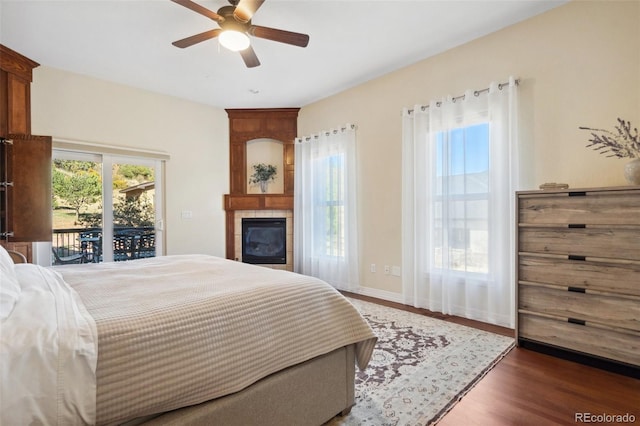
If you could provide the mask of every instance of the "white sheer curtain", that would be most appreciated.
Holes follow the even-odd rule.
[[[514,208],[515,192],[518,188],[517,81],[511,77],[507,84],[492,83],[488,90],[467,92],[461,97],[432,101],[428,107],[417,106],[403,113],[403,292],[406,304],[510,327],[514,326],[515,257],[514,236],[515,229]]]
[[[324,131],[315,135],[296,139],[295,150],[294,244],[294,271],[317,277],[342,290],[356,290],[359,285],[356,212],[356,127],[350,124],[338,130]]]

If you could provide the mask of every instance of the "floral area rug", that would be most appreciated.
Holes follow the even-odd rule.
[[[355,388],[356,394],[356,404],[348,416],[335,418],[326,425],[331,426],[433,425],[448,412],[496,363],[514,347],[514,339],[496,334],[355,299],[349,299],[369,322],[378,337],[378,341],[368,368],[364,371],[357,371]]]

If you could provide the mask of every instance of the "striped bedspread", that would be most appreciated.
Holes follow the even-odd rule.
[[[202,402],[241,390],[267,375],[349,344],[355,343],[359,368],[366,368],[376,340],[371,328],[350,303],[332,287],[317,279],[289,272],[270,269],[203,255],[159,257],[128,262],[56,267],[66,282],[78,292],[88,311],[95,320],[98,332],[97,393],[97,424],[116,424],[135,418]]]

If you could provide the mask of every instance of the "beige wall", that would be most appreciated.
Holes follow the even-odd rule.
[[[526,166],[532,178],[523,189],[531,189],[544,182],[566,182],[572,187],[593,187],[625,184],[622,172],[624,160],[606,158],[584,147],[589,133],[578,130],[579,126],[612,128],[618,116],[629,120],[640,127],[640,1],[576,1],[383,77],[302,108],[298,128],[301,136],[351,122],[358,126],[359,205],[361,276],[363,292],[392,298],[401,291],[401,278],[384,274],[383,265],[401,265],[401,108],[428,103],[429,99],[462,94],[465,90],[486,88],[490,81],[505,81],[511,74],[521,79],[521,108],[526,124],[524,142],[529,144]],[[370,273],[371,263],[377,264],[377,273]]]
[[[224,212],[222,208],[222,195],[229,191],[229,151],[228,118],[224,110],[82,76],[46,67],[39,67],[34,70],[32,89],[32,133],[67,139],[166,152],[170,157],[166,167],[166,250],[168,254],[203,253],[225,257]],[[192,219],[181,219],[183,210],[192,211]]]

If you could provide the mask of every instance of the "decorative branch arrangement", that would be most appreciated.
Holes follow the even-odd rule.
[[[615,128],[615,132],[602,129],[596,129],[585,127],[579,127],[580,130],[591,130],[592,139],[588,139],[590,143],[585,147],[590,147],[602,154],[606,154],[607,157],[630,158],[640,158],[640,140],[638,128],[631,129],[631,123],[617,117],[618,124]]]
[[[275,180],[275,176],[277,172],[276,166],[271,165],[267,165],[263,163],[253,164],[254,173],[250,176],[249,183],[252,184],[257,184],[261,182],[267,182],[271,180]]]

